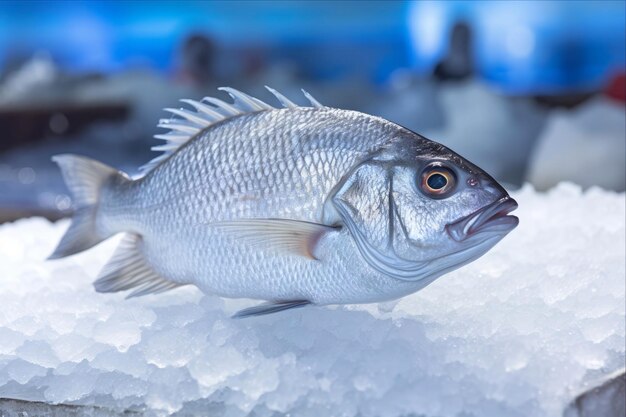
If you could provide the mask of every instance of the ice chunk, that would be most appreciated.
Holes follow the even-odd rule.
[[[96,294],[90,284],[115,247],[115,238],[81,254],[57,261],[44,261],[67,225],[67,220],[54,225],[42,219],[30,219],[0,226],[0,398],[103,407],[99,410],[146,410],[146,415],[315,416],[327,415],[396,417],[409,415],[432,416],[539,417],[560,416],[578,394],[624,366],[625,346],[626,195],[593,188],[585,192],[572,184],[563,184],[547,193],[537,193],[529,185],[514,195],[519,202],[520,227],[478,261],[448,275],[413,296],[385,304],[309,308],[244,320],[230,320],[231,313],[253,302],[206,296],[190,286],[155,296],[126,300],[120,294]]]
[[[542,134],[534,151],[529,168],[528,180],[539,189],[546,190],[561,181],[572,181],[585,187],[596,185],[608,189],[623,191],[626,187],[626,112],[623,104],[611,101],[606,98],[597,98],[572,111],[558,111],[550,116],[546,129]]]

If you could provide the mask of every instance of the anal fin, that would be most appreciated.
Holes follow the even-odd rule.
[[[147,262],[141,250],[142,240],[141,236],[134,234],[127,234],[120,243],[114,254],[101,271],[98,278],[93,284],[97,292],[115,292],[135,289],[126,297],[129,298],[163,292],[185,284],[169,281],[157,274]]]
[[[232,317],[237,319],[263,315],[271,314],[295,308],[299,308],[311,304],[311,302],[307,300],[289,300],[291,301],[273,302],[265,303],[252,307],[241,310],[234,314]]]

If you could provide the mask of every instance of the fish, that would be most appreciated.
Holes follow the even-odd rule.
[[[94,283],[95,291],[106,293],[131,290],[128,297],[159,293],[192,284],[205,293],[227,298],[248,298],[263,302],[235,313],[234,318],[252,317],[303,307],[385,302],[416,293],[443,275],[481,257],[518,225],[518,218],[509,214],[519,205],[493,177],[452,150],[388,120],[368,114],[325,106],[302,89],[310,104],[300,106],[272,88],[266,87],[281,104],[274,106],[235,89],[222,87],[232,100],[207,97],[198,101],[183,98],[181,107],[164,109],[172,115],[157,124],[168,131],[154,137],[165,141],[152,149],[164,152],[143,167],[141,175],[134,177],[86,156],[67,154],[53,156],[72,195],[74,213],[69,227],[49,259],[56,259],[80,253],[115,235],[125,234]]]

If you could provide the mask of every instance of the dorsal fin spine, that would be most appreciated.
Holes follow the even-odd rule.
[[[266,85],[265,88],[276,97],[283,106],[287,108],[294,108],[298,107],[297,105],[288,99],[286,97],[276,90]]]
[[[145,172],[150,170],[160,163],[184,144],[204,129],[216,123],[238,115],[276,109],[276,108],[256,98],[230,87],[220,87],[219,90],[228,93],[233,100],[232,105],[214,97],[206,97],[199,101],[184,99],[180,101],[194,107],[195,112],[182,108],[167,108],[163,110],[173,114],[172,118],[159,120],[157,127],[171,129],[168,133],[154,135],[156,139],[166,140],[165,144],[152,147],[155,151],[165,151],[140,169]],[[276,90],[266,86],[268,90],[272,93],[285,108],[293,109],[299,107]],[[302,90],[304,94],[313,107],[324,107],[307,92]]]
[[[275,109],[273,107],[240,91],[237,90],[230,87],[221,87],[217,90],[225,91],[232,97],[234,102],[237,107],[241,107],[242,105],[246,105],[250,108],[252,112]]]
[[[227,103],[219,99],[211,97],[206,97],[201,100],[214,105],[221,110],[226,111],[228,116],[233,116],[243,113],[234,106]]]
[[[187,99],[183,99],[179,101],[189,104],[194,107],[197,111],[202,113],[212,118],[213,121],[218,121],[222,120],[226,118],[223,114],[213,109],[209,106],[199,102],[193,100]]]
[[[160,134],[154,135],[154,138],[164,140],[170,142],[183,143],[187,140],[188,136],[189,135],[179,132],[169,131],[171,132],[169,132],[165,134]]]
[[[201,130],[201,128],[199,127],[191,126],[179,123],[160,123],[156,126],[162,128],[166,128],[177,131],[191,133],[192,135],[195,134]]]
[[[313,107],[320,108],[324,107],[320,102],[315,99],[312,95],[305,90],[303,89],[301,89],[301,90],[305,96],[310,102]]]
[[[177,149],[180,145],[181,144],[169,143],[164,145],[159,145],[151,147],[151,150],[158,151],[167,151]]]
[[[195,123],[202,126],[208,126],[212,123],[200,115],[194,114],[194,113],[184,109],[165,108],[164,110],[169,112],[175,115],[182,117],[190,122]]]

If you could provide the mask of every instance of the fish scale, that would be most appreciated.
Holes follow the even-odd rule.
[[[241,311],[238,317],[276,312],[309,304],[323,305],[382,301],[397,298],[423,288],[439,276],[482,255],[517,224],[515,218],[505,215],[515,207],[504,190],[481,170],[448,149],[384,119],[352,111],[324,107],[306,93],[313,107],[298,107],[275,90],[269,89],[285,107],[278,109],[234,89],[224,88],[234,99],[233,105],[210,97],[201,102],[183,100],[197,110],[168,109],[175,117],[161,120],[158,126],[171,129],[172,133],[156,135],[167,143],[153,148],[165,152],[145,166],[145,176],[132,180],[123,173],[87,158],[64,154],[56,158],[72,191],[77,209],[72,224],[51,258],[77,253],[118,232],[128,233],[94,285],[98,291],[111,292],[134,288],[131,296],[166,291],[181,285],[194,284],[209,293],[226,297],[259,299],[273,302]],[[429,192],[418,177],[432,172],[447,176],[456,187],[444,199]],[[485,222],[475,229],[463,225],[484,211]]]
[[[276,257],[215,232],[208,224],[217,221],[246,218],[283,218],[320,222],[323,205],[330,191],[358,160],[380,144],[385,132],[389,127],[381,123],[378,135],[365,135],[369,127],[346,134],[344,126],[355,118],[348,110],[325,109],[286,109],[266,111],[237,117],[208,128],[161,165],[114,200],[123,207],[128,195],[144,195],[143,206],[159,206],[158,210],[144,216],[142,211],[131,206],[117,211],[137,213],[131,224],[142,224],[137,232],[144,237],[146,259],[157,271],[173,280],[183,283],[193,282],[215,294],[229,296],[237,295],[266,299],[283,287],[286,291],[278,291],[279,299],[312,297],[311,284],[326,277],[309,259],[295,260],[291,257]],[[319,135],[319,125],[337,124],[336,134]],[[282,135],[277,135],[276,128],[265,129],[265,126],[290,125]],[[241,196],[259,192],[258,198],[241,204]],[[130,225],[121,220],[112,227],[127,231]],[[224,279],[229,271],[237,271],[236,279]],[[168,212],[182,214],[176,218],[162,217]],[[181,242],[175,250],[168,247],[171,241]],[[253,271],[243,270],[239,265],[254,265]],[[216,143],[211,153],[208,143]],[[211,256],[219,248],[220,255]],[[188,175],[171,174],[180,171]]]

